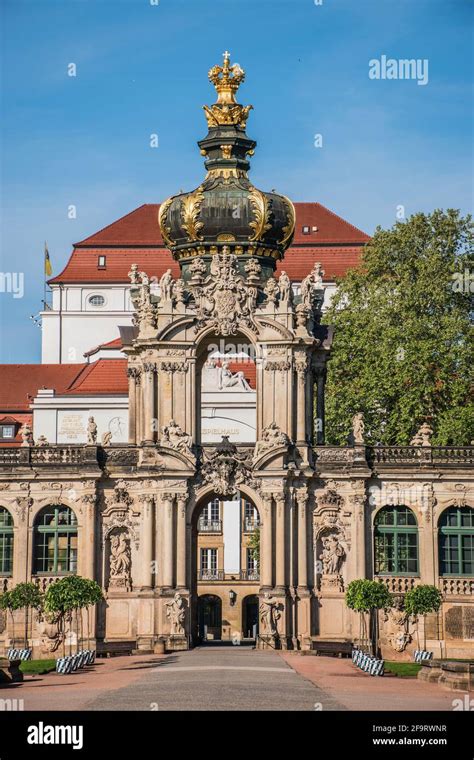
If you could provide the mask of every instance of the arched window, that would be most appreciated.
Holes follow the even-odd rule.
[[[5,507],[0,507],[0,575],[11,575],[13,568],[13,518],[9,511]]]
[[[418,574],[418,535],[416,518],[412,510],[404,506],[388,506],[381,509],[376,516],[374,526],[374,546],[375,574],[412,575]]]
[[[440,575],[465,575],[470,576],[474,575],[474,509],[470,507],[453,507],[447,509],[441,514],[438,525],[439,531],[439,555]]]
[[[34,573],[62,574],[75,573],[77,569],[77,520],[73,511],[65,505],[45,507],[37,516],[34,528]]]

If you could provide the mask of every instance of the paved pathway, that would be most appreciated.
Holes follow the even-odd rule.
[[[280,653],[255,651],[248,647],[200,647],[189,652],[164,655],[146,655],[98,660],[94,667],[63,676],[53,673],[41,676],[26,677],[24,683],[0,689],[0,697],[22,699],[26,710],[122,710],[144,711],[159,710],[304,710],[453,710],[453,699],[463,697],[462,693],[449,692],[433,684],[393,677],[373,678],[357,670],[349,660],[325,657],[302,656],[289,652]]]
[[[290,668],[279,655],[272,652],[258,652],[246,647],[232,647],[201,647],[189,652],[176,653],[163,660],[155,667],[148,668],[139,683],[106,693],[89,703],[86,708],[92,710],[210,710],[214,711],[265,710],[313,711],[317,709],[334,710],[346,709],[338,701]]]
[[[289,664],[301,675],[309,679],[328,694],[343,704],[345,709],[352,711],[378,710],[393,711],[453,711],[453,701],[464,697],[464,692],[454,692],[443,688],[434,683],[428,683],[412,678],[401,678],[387,673],[381,678],[371,676],[361,671],[353,665],[351,659],[341,659],[330,657],[302,656],[291,652],[281,652],[280,657]]]

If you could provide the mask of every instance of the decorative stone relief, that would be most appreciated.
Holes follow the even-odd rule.
[[[162,434],[160,444],[163,446],[175,449],[188,456],[194,457],[192,450],[192,437],[183,431],[179,425],[173,420],[171,420],[168,425],[162,428]]]
[[[275,598],[270,596],[270,595],[267,591],[260,601],[259,609],[260,617],[260,633],[264,635],[277,637],[279,635],[278,626],[281,615],[282,604]]]
[[[216,335],[228,336],[236,334],[240,326],[244,325],[256,333],[257,327],[252,316],[255,305],[252,298],[249,304],[249,289],[244,279],[237,271],[237,260],[235,255],[231,254],[228,246],[223,246],[222,253],[215,253],[212,260],[210,272],[203,285],[195,288],[193,294],[196,302],[197,316],[197,330],[210,326],[214,328]]]
[[[412,639],[412,635],[409,629],[411,622],[409,617],[403,608],[403,596],[395,596],[393,607],[383,612],[383,621],[384,625],[383,632],[389,644],[394,651],[399,652],[403,652]]]
[[[127,531],[119,528],[114,528],[109,533],[110,548],[109,563],[109,587],[125,588],[128,592],[132,590],[131,571],[131,558],[130,539]]]
[[[170,622],[171,629],[170,634],[172,636],[181,636],[185,634],[186,604],[186,600],[178,593],[176,593],[173,599],[165,603],[166,609],[166,616]]]
[[[239,453],[237,447],[229,441],[229,436],[223,436],[222,441],[210,455],[205,452],[205,458],[201,469],[203,482],[211,485],[216,493],[223,496],[230,496],[234,495],[242,483],[253,484],[251,473],[251,464],[246,453]]]
[[[290,444],[290,440],[286,433],[282,432],[274,421],[262,430],[261,439],[256,442],[253,459],[255,460],[268,451],[283,446],[288,447]]]

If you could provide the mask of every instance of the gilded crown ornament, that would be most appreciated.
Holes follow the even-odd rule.
[[[209,127],[215,127],[221,125],[233,125],[245,128],[249,113],[253,106],[242,106],[235,101],[235,94],[241,84],[245,79],[245,71],[237,64],[230,65],[230,54],[227,50],[223,55],[224,59],[223,66],[215,65],[209,71],[208,77],[214,86],[218,95],[217,102],[211,106],[203,106]]]
[[[208,135],[198,143],[207,173],[198,188],[189,192],[182,192],[167,199],[160,207],[159,222],[163,240],[181,266],[185,283],[196,276],[190,268],[194,259],[199,258],[209,274],[213,257],[221,254],[224,244],[236,260],[236,265],[241,275],[245,276],[245,266],[251,258],[260,260],[262,283],[273,274],[277,260],[282,258],[293,237],[295,222],[294,207],[289,199],[273,190],[269,193],[258,189],[249,181],[248,172],[250,168],[249,157],[253,155],[256,144],[246,133],[246,123],[251,106],[240,106],[235,97],[238,89],[245,79],[245,73],[239,65],[231,63],[230,54],[225,51],[222,65],[214,65],[207,74],[217,93],[217,101],[211,106],[204,106],[208,129]]]

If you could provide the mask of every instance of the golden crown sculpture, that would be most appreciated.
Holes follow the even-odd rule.
[[[245,128],[249,112],[254,106],[242,106],[236,102],[235,95],[240,85],[245,79],[245,72],[239,65],[230,63],[230,53],[225,50],[222,66],[216,65],[211,68],[208,73],[208,77],[218,93],[217,102],[211,106],[203,106],[209,128],[225,125],[231,125]]]

